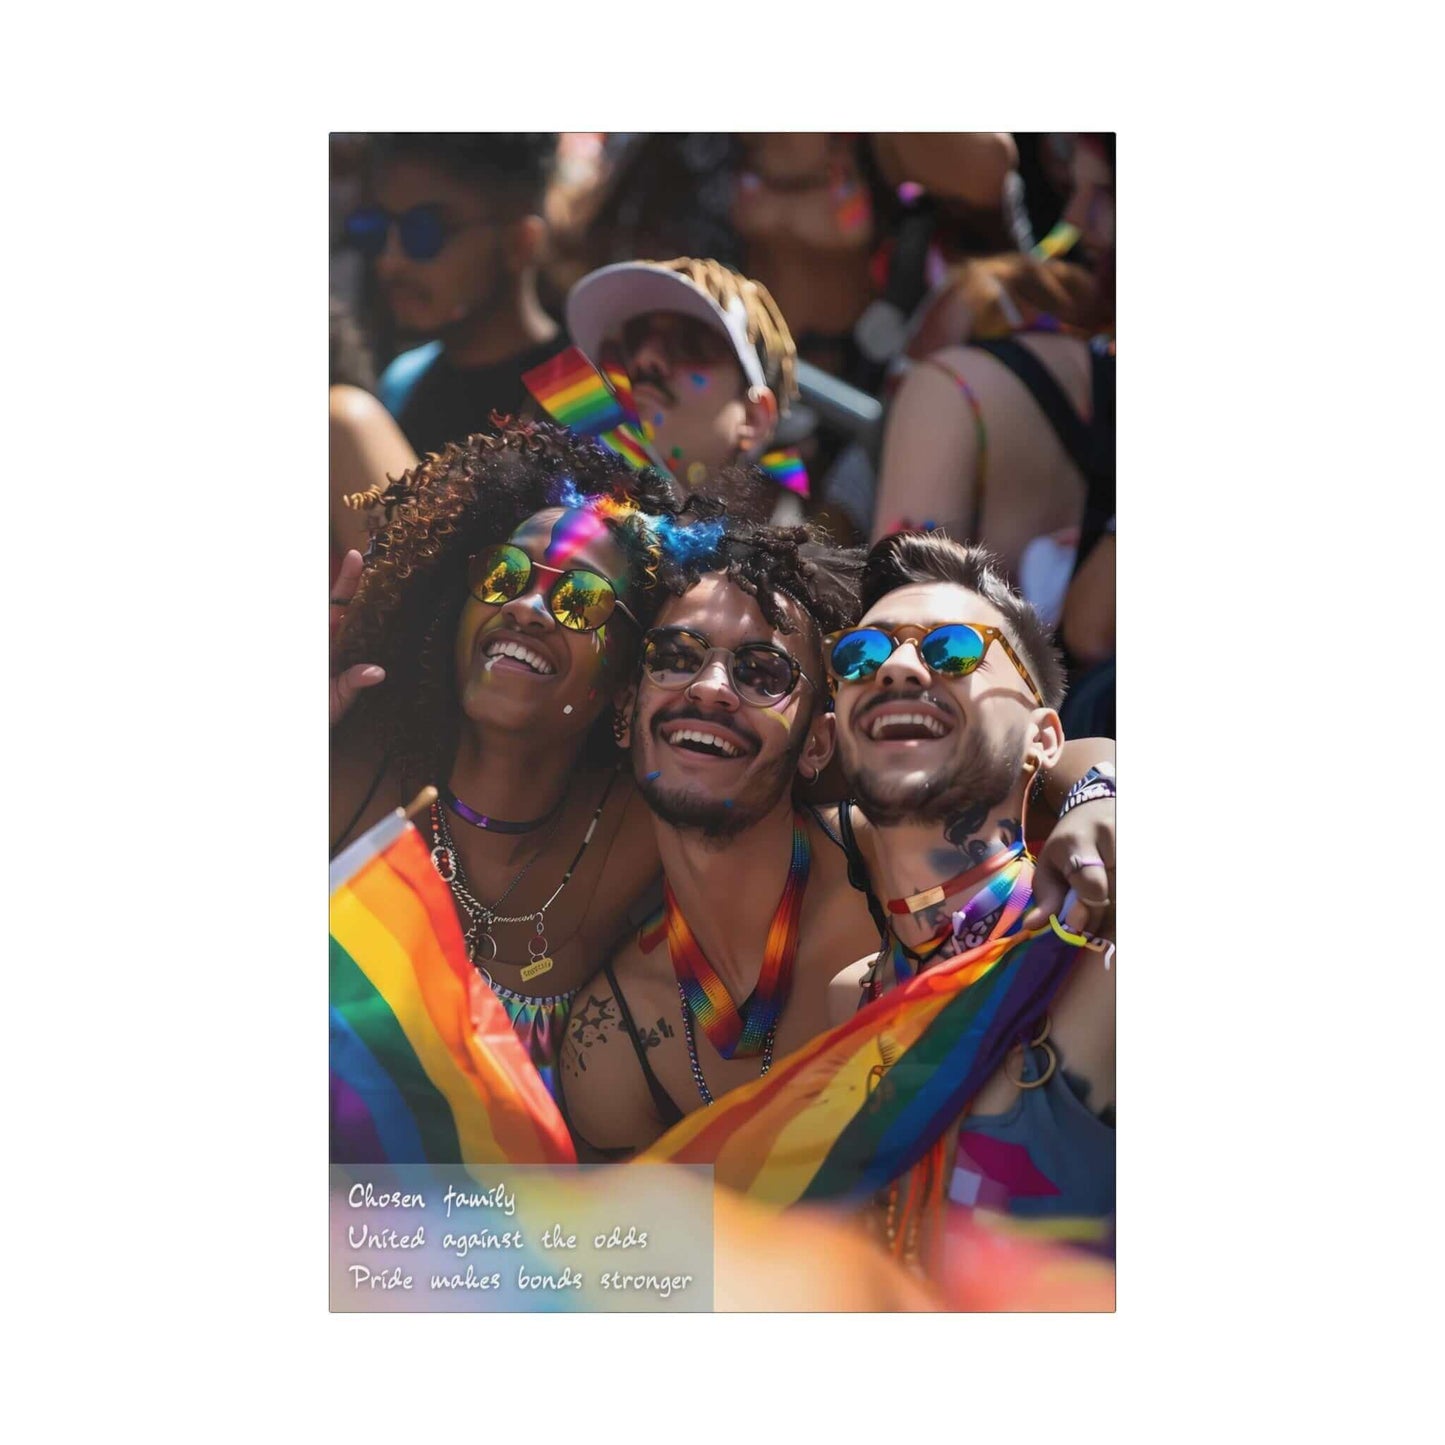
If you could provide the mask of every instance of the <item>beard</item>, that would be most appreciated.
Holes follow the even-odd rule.
[[[633,750],[634,781],[651,811],[664,822],[682,831],[699,833],[706,843],[724,844],[766,817],[791,787],[802,752],[808,741],[808,728],[797,727],[784,751],[758,774],[746,780],[738,795],[730,798],[702,791],[697,785],[665,785],[661,779],[648,779],[637,750]],[[661,741],[655,723],[652,736],[655,747],[668,746]]]
[[[914,769],[861,767],[850,757],[851,741],[840,740],[841,761],[854,799],[872,824],[887,827],[913,822],[945,821],[967,807],[989,812],[1009,798],[1020,784],[1027,749],[1026,730],[1022,725],[1000,739],[979,739],[971,750],[965,733],[963,753],[929,773]]]

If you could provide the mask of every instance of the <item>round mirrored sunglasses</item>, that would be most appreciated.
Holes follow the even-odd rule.
[[[561,627],[578,632],[591,632],[608,622],[615,608],[640,628],[635,615],[621,602],[610,579],[584,568],[558,569],[534,561],[527,553],[513,544],[502,544],[475,555],[468,559],[468,581],[472,597],[486,605],[501,605],[524,595],[531,585],[534,572],[554,573],[556,579],[544,593],[547,609]]]

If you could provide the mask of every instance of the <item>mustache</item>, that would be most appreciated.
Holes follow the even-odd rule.
[[[669,405],[674,405],[677,397],[659,371],[653,369],[647,369],[639,372],[631,378],[633,390],[644,385],[658,392]]]
[[[922,702],[936,708],[949,717],[957,717],[957,710],[930,689],[889,689],[880,693],[860,707],[855,715],[855,722],[861,722],[880,706],[890,703]]]

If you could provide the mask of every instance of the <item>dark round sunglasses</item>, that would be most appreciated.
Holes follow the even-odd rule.
[[[770,643],[746,643],[736,649],[717,647],[701,635],[684,628],[655,628],[645,635],[642,663],[645,676],[656,685],[667,690],[679,690],[694,681],[715,655],[724,657],[732,689],[744,702],[761,707],[773,706],[791,693],[800,679],[814,685],[794,658]]]
[[[839,683],[859,683],[871,679],[888,660],[903,640],[912,640],[924,664],[937,675],[953,678],[967,676],[979,666],[991,642],[998,641],[1040,705],[1044,701],[1031,675],[1000,629],[984,624],[944,623],[928,629],[906,624],[890,629],[864,626],[830,634],[825,640],[825,655],[830,673]]]
[[[488,221],[474,221],[450,226],[443,220],[439,206],[428,203],[415,206],[397,216],[378,206],[360,208],[347,217],[345,231],[348,242],[368,258],[374,260],[384,253],[393,224],[397,227],[401,247],[405,255],[413,261],[428,261],[436,258],[454,234],[469,227],[496,224]]]
[[[610,579],[587,569],[556,569],[534,561],[527,553],[513,544],[502,544],[468,558],[468,582],[472,597],[486,605],[500,605],[526,594],[535,571],[554,573],[557,577],[545,593],[546,607],[560,626],[575,632],[592,632],[606,623],[617,608],[640,629],[636,616],[620,600]]]

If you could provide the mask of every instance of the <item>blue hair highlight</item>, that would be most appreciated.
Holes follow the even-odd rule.
[[[652,529],[664,554],[673,562],[679,564],[711,557],[721,541],[725,531],[723,519],[716,518],[680,525],[670,517],[663,516],[652,521]]]

